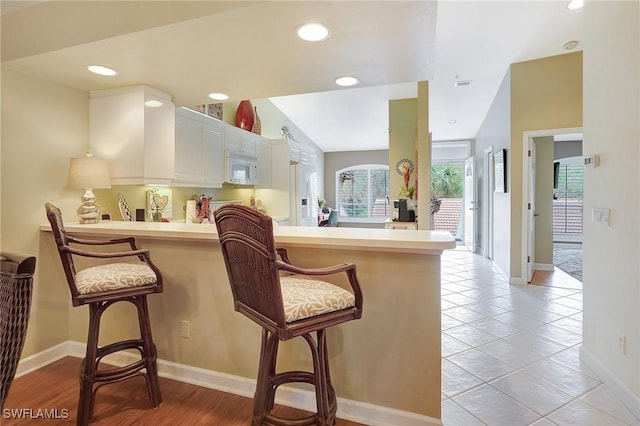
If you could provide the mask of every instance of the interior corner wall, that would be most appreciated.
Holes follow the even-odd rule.
[[[535,263],[553,267],[553,183],[554,139],[552,135],[547,137],[538,137],[534,138],[536,145],[535,214],[537,214],[535,221],[535,252],[534,257]]]
[[[522,270],[523,244],[522,238],[523,220],[523,202],[522,185],[523,163],[523,132],[528,131],[582,127],[583,121],[582,113],[583,97],[582,85],[583,79],[582,52],[572,53],[512,64],[511,69],[511,145],[508,154],[508,188],[511,194],[510,249],[510,279],[515,282],[525,282],[526,278]]]
[[[583,348],[610,377],[601,377],[617,394],[637,416],[640,412],[640,261],[640,173],[638,168],[640,153],[640,6],[639,2],[614,1],[610,2],[584,2],[584,155],[600,155],[600,167],[584,170],[584,208],[583,261],[584,293]],[[610,226],[595,224],[589,220],[593,207],[610,209]],[[626,336],[626,353],[620,350],[617,338]]]
[[[68,339],[70,296],[61,266],[57,251],[44,248],[43,240],[52,236],[39,231],[40,225],[47,222],[44,207],[45,202],[52,202],[60,208],[64,216],[73,220],[82,192],[66,189],[69,159],[83,155],[88,147],[88,116],[89,106],[88,93],[46,81],[33,78],[3,67],[1,81],[2,98],[1,163],[1,216],[0,230],[2,250],[29,254],[37,256],[31,311],[23,357],[45,350]],[[40,270],[58,271],[47,276],[40,276]]]
[[[494,170],[484,171],[484,150],[493,146],[493,152],[510,147],[511,130],[510,126],[511,118],[510,72],[507,72],[503,80],[484,120],[477,134],[474,146],[476,174],[486,177],[490,173]],[[510,192],[504,193],[491,192],[494,202],[494,209],[492,221],[493,225],[493,260],[508,277],[510,269],[510,199]],[[486,205],[485,194],[480,187],[477,192],[478,205],[482,206]],[[479,225],[480,232],[478,243],[482,246],[484,239],[484,233],[488,231]],[[481,248],[486,254],[486,247]],[[506,169],[510,167],[508,160]],[[511,173],[507,170],[508,177]]]

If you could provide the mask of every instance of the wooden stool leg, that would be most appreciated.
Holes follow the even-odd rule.
[[[141,337],[143,344],[143,359],[146,371],[147,385],[150,399],[153,407],[158,407],[162,402],[162,398],[159,383],[156,360],[157,358],[157,351],[152,336],[146,294],[135,298],[135,304],[137,308]]]
[[[81,365],[80,376],[80,390],[78,406],[77,423],[78,426],[87,426],[92,416],[95,395],[93,391],[93,387],[95,380],[97,367],[96,363],[100,323],[102,311],[102,303],[93,303],[89,305],[89,315],[90,315],[85,357]]]
[[[252,425],[257,426],[262,425],[265,416],[270,410],[273,405],[273,401],[275,394],[275,389],[270,379],[275,372],[275,368],[278,345],[278,339],[276,334],[272,334],[267,330],[263,328],[262,333],[261,347],[257,380],[254,400]]]

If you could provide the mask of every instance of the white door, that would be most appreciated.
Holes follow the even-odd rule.
[[[474,185],[473,156],[465,160],[464,173],[464,244],[471,252],[475,252],[475,200]]]
[[[529,180],[527,213],[528,223],[528,235],[527,272],[528,282],[532,281],[534,270],[533,266],[535,262],[535,192],[536,170],[536,146],[533,138],[529,138],[528,157]]]

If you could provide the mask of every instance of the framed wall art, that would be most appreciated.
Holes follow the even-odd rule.
[[[494,192],[507,193],[507,153],[506,149],[501,149],[494,153],[494,181],[495,183]]]

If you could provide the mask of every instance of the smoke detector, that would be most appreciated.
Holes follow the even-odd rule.
[[[471,86],[472,81],[470,80],[458,80],[454,82],[454,87],[467,87]]]

